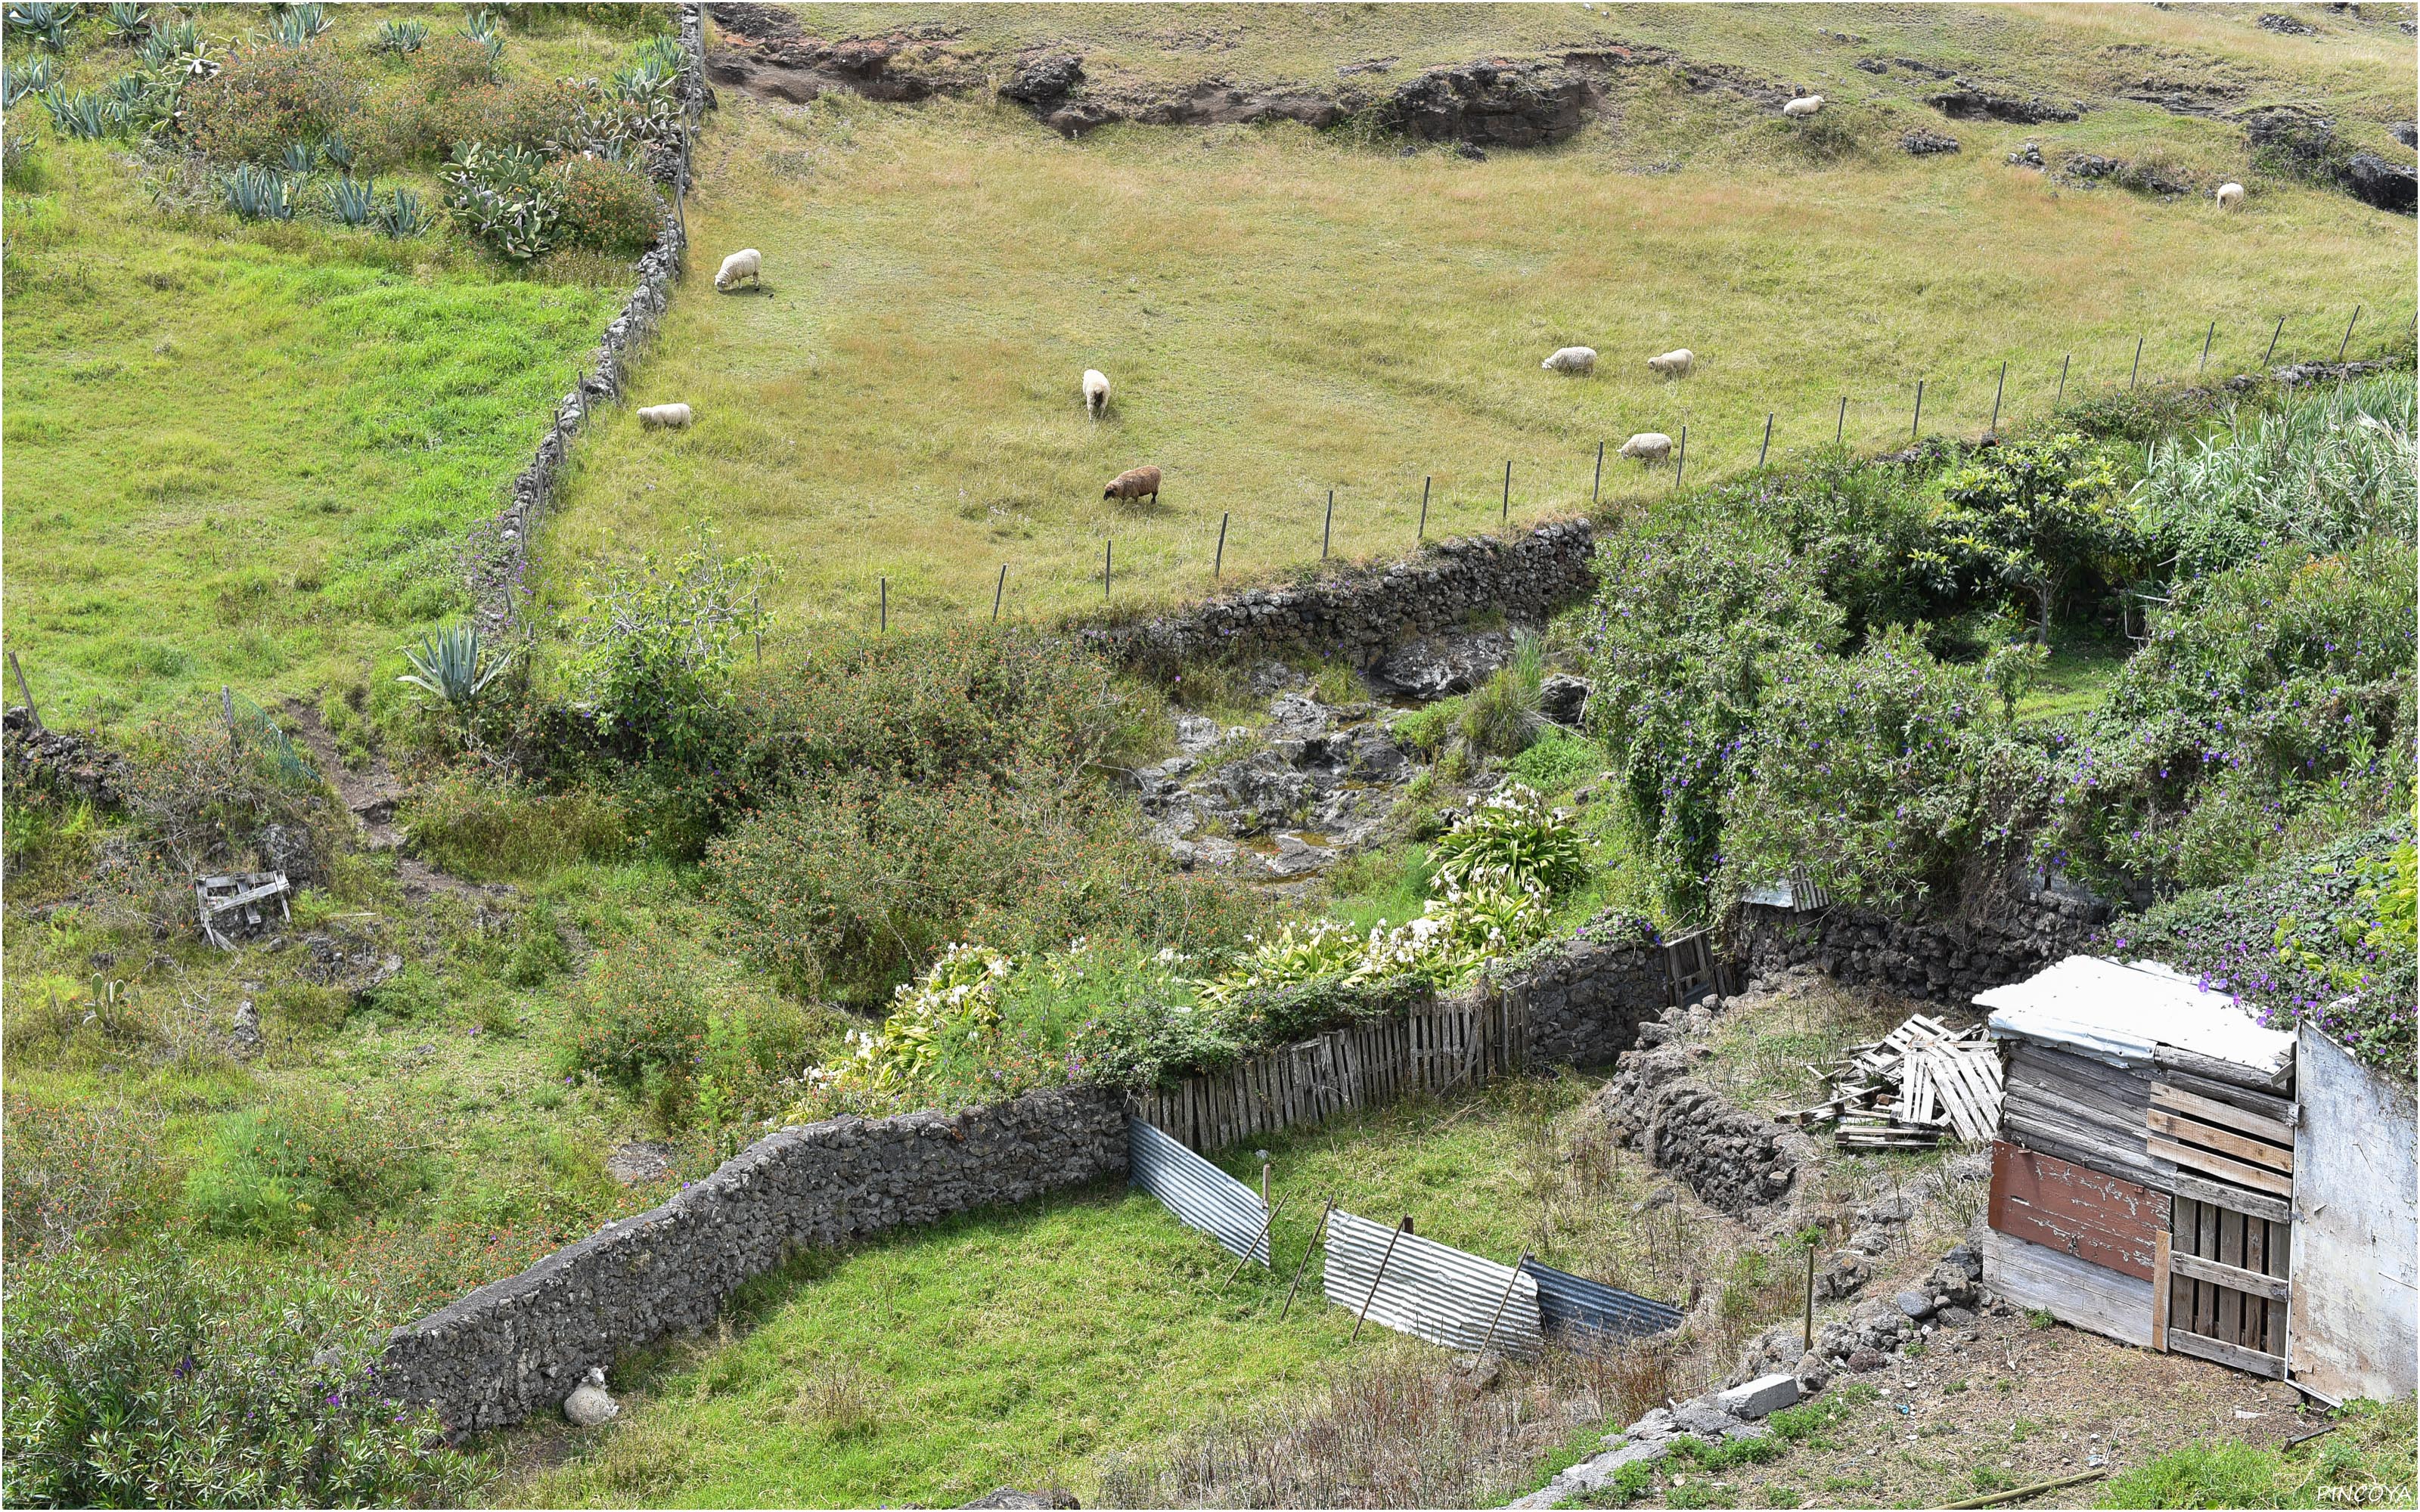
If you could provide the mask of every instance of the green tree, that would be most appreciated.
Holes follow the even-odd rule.
[[[2040,441],[1995,447],[1947,473],[1933,525],[1935,543],[1916,552],[1915,562],[1943,594],[1977,598],[1996,588],[2031,599],[2039,618],[2038,638],[2048,645],[2053,618],[2071,583],[2082,570],[2100,569],[2114,581],[2128,579],[2141,544],[2131,515],[2121,502],[2117,467],[2104,451],[2071,432]]]

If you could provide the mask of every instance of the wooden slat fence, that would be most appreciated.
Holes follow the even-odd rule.
[[[1404,1017],[1355,1024],[1283,1048],[1251,1055],[1223,1072],[1201,1074],[1128,1097],[1128,1110],[1197,1151],[1219,1150],[1258,1135],[1326,1120],[1340,1113],[1378,1106],[1419,1092],[1440,1094],[1486,1082],[1527,1063],[1529,1005],[1522,991],[1481,991],[1465,998],[1415,1006]]]

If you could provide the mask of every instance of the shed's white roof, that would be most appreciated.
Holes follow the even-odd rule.
[[[2266,1077],[2283,1070],[2292,1059],[2294,1036],[2264,1027],[2229,994],[2206,991],[2159,962],[2126,963],[2075,954],[2021,982],[1993,988],[1974,997],[1976,1005],[1993,1010],[1988,1025],[1995,1035],[2034,1040],[2120,1066],[2149,1066],[2155,1045],[2164,1044],[2250,1068]]]

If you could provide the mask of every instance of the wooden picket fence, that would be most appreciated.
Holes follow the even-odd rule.
[[[1378,1020],[1332,1030],[1306,1041],[1250,1056],[1224,1072],[1198,1074],[1128,1098],[1128,1110],[1198,1151],[1223,1149],[1253,1136],[1325,1120],[1342,1112],[1380,1105],[1418,1092],[1440,1094],[1519,1069],[1527,1059],[1529,1021],[1527,994],[1482,989],[1465,998],[1415,1005],[1404,1018]]]

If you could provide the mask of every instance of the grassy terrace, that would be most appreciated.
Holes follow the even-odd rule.
[[[1282,1325],[1288,1281],[1326,1199],[1379,1220],[1413,1213],[1419,1232],[1509,1262],[1523,1248],[1661,1296],[1682,1294],[1668,1229],[1652,1238],[1610,1217],[1646,1196],[1652,1175],[1632,1156],[1611,1161],[1600,1138],[1569,1165],[1552,1123],[1579,1085],[1515,1081],[1451,1103],[1406,1104],[1271,1141],[1279,1270],[1227,1279],[1234,1260],[1141,1194],[1113,1188],[959,1220],[837,1254],[813,1256],[754,1286],[734,1321],[746,1331],[715,1348],[668,1351],[642,1375],[626,1426],[558,1466],[499,1484],[499,1499],[551,1504],[854,1504],[960,1502],[1001,1485],[1065,1484],[1089,1503],[1103,1464],[1118,1455],[1156,1448],[1174,1432],[1324,1380],[1326,1366],[1426,1349],[1371,1327],[1354,1343],[1351,1316],[1319,1298],[1316,1261]],[[1245,1149],[1224,1161],[1239,1179],[1256,1182],[1258,1165]]]
[[[2139,333],[2146,379],[2193,376],[2210,320],[2219,321],[2213,372],[2257,364],[2281,315],[2285,354],[2332,354],[2354,303],[2369,305],[2356,350],[2409,318],[2410,227],[2341,195],[2259,177],[2247,213],[2056,184],[2002,162],[2021,142],[2159,161],[2210,180],[2246,174],[2239,128],[2108,99],[2072,126],[1951,122],[1964,151],[1919,161],[1897,150],[1902,131],[1943,124],[1914,83],[1850,69],[1865,54],[2028,57],[2026,87],[2100,97],[2149,23],[2094,9],[1892,18],[1798,8],[1784,13],[1496,11],[1485,46],[1468,14],[1428,10],[1398,31],[1331,10],[1285,13],[1199,37],[1164,13],[953,12],[975,45],[1068,39],[1109,88],[1217,69],[1239,81],[1332,79],[1335,62],[1398,54],[1398,66],[1623,37],[1826,90],[1849,149],[1830,158],[1740,100],[1687,92],[1651,69],[1617,80],[1615,114],[1559,149],[1477,162],[1307,130],[1110,128],[1075,143],[991,102],[759,104],[731,91],[706,135],[690,224],[703,252],[762,248],[767,292],[716,297],[701,255],[634,396],[696,406],[694,430],[644,434],[624,410],[589,440],[545,553],[558,599],[613,552],[675,542],[701,517],[787,570],[769,603],[800,637],[873,624],[881,577],[900,624],[984,611],[1004,563],[1010,613],[1040,614],[1100,604],[1103,543],[1114,541],[1117,604],[1164,603],[1205,591],[1222,514],[1228,575],[1275,575],[1316,562],[1329,488],[1340,556],[1398,555],[1415,536],[1423,480],[1434,475],[1432,534],[1495,528],[1509,459],[1516,522],[1585,504],[1598,440],[1687,424],[1693,478],[1752,467],[1768,412],[1777,455],[1830,441],[1843,395],[1849,441],[1878,449],[1906,437],[1916,381],[1926,380],[1925,428],[1979,433],[2007,360],[2006,417],[2040,415],[2071,352],[2071,390],[2126,381]],[[2249,89],[2319,90],[2359,116],[2402,86],[2409,45],[2381,23],[2288,48],[2246,17],[2194,19],[2169,62]],[[1167,474],[1157,508],[1104,504],[1103,481],[1146,460]],[[897,23],[895,10],[809,8],[802,21],[825,36]],[[1539,371],[1543,354],[1571,341],[1600,348],[1600,372],[1585,381]],[[1106,423],[1086,421],[1075,387],[1084,366],[1107,370],[1117,391]],[[1685,383],[1655,380],[1640,360],[1678,344],[1701,354]],[[1613,461],[1606,488],[1617,499],[1669,486]],[[1827,24],[1868,38],[1858,48],[1821,40]]]
[[[163,209],[153,192],[174,180],[170,162],[134,158],[123,143],[64,140],[30,98],[9,112],[8,134],[31,136],[39,183],[7,192],[8,356],[0,379],[6,420],[7,644],[23,659],[46,719],[128,725],[226,683],[258,699],[360,690],[388,700],[401,644],[462,604],[458,539],[499,504],[584,353],[623,299],[624,271],[600,258],[568,259],[535,275],[501,270],[442,229],[401,243],[311,219],[247,225],[215,208]],[[505,68],[513,77],[590,76],[629,50],[632,38],[556,20],[508,37]],[[85,33],[66,58],[64,88],[103,89],[131,58]],[[336,7],[331,45],[353,49],[383,20],[425,8]],[[218,9],[200,18],[215,42],[258,22],[253,13]],[[442,190],[424,172],[400,176],[432,207]]]

